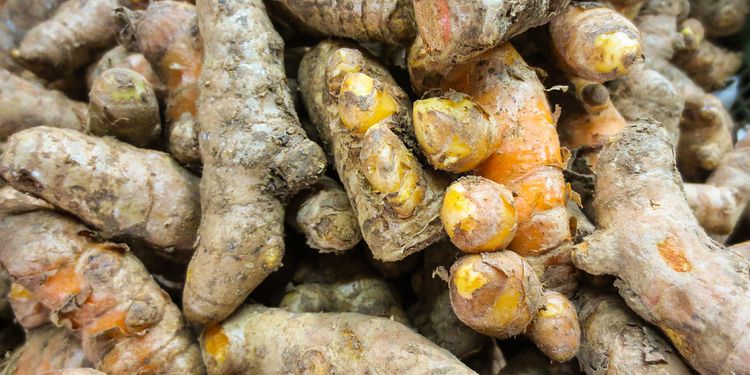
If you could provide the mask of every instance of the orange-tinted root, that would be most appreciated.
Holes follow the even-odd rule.
[[[545,291],[542,296],[542,302],[534,320],[528,328],[527,334],[540,350],[552,360],[558,362],[564,362],[574,358],[578,351],[581,337],[581,330],[575,306],[568,298],[558,292],[550,291]]]
[[[517,227],[517,222],[512,193],[502,185],[481,177],[469,176],[460,179],[448,187],[444,196],[440,216],[446,231],[454,244],[460,249],[467,253],[489,252],[504,249],[510,242],[515,234]]]
[[[498,338],[506,338],[523,333],[535,317],[542,302],[542,287],[530,266],[517,254],[507,251],[466,255],[454,263],[450,270],[450,299],[455,313],[462,322],[478,332]]]
[[[559,65],[571,75],[596,82],[603,82],[612,80],[627,74],[633,66],[643,60],[643,54],[639,32],[635,25],[624,16],[612,9],[604,6],[592,6],[588,3],[569,5],[565,10],[551,21],[549,29],[554,50]]]

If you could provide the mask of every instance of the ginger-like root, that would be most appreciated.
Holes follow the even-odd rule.
[[[167,1],[151,2],[144,12],[129,12],[124,9],[118,9],[118,16],[125,24],[122,38],[125,43],[140,51],[151,64],[165,85],[167,93],[165,116],[169,152],[181,163],[192,166],[199,165],[201,160],[198,138],[201,126],[197,122],[197,102],[199,95],[199,80],[203,63],[203,44],[198,28],[198,17],[195,6],[187,2]]]
[[[737,74],[742,64],[742,54],[739,52],[730,51],[715,44],[707,40],[703,40],[695,51],[679,51],[674,57],[673,62],[689,76],[697,84],[705,90],[710,92],[725,87],[733,75]]]
[[[343,252],[351,249],[360,242],[362,236],[353,210],[343,187],[336,181],[327,177],[322,177],[310,190],[302,193],[291,201],[287,209],[287,221],[296,229],[305,235],[307,245],[323,253],[334,252]]]
[[[54,209],[51,205],[45,201],[21,192],[9,186],[2,186],[0,189],[0,216],[12,215],[34,211],[41,209]]]
[[[570,237],[566,199],[567,188],[562,173],[563,164],[559,141],[554,119],[542,85],[533,69],[526,64],[522,58],[510,44],[505,44],[451,70],[441,85],[444,90],[452,89],[472,96],[478,105],[488,113],[498,127],[503,138],[501,145],[477,169],[477,174],[501,184],[515,193],[515,204],[518,220],[518,229],[508,248],[522,255],[539,255],[554,248]]]
[[[556,362],[565,362],[575,357],[578,351],[581,337],[581,328],[576,310],[572,302],[566,296],[554,291],[545,291],[542,295],[541,305],[534,320],[529,326],[526,334],[547,357]]]
[[[513,37],[529,29],[546,23],[569,4],[569,0],[498,1],[428,0],[415,0],[413,6],[419,33],[430,61],[434,62],[438,66],[462,64],[475,57],[497,46]]]
[[[80,341],[72,331],[48,325],[26,332],[26,340],[23,346],[16,349],[1,366],[0,374],[35,375],[57,370],[86,367],[90,367],[91,363],[87,360]]]
[[[706,30],[707,35],[714,37],[721,37],[731,35],[740,31],[750,10],[750,3],[743,0],[690,0],[690,15],[696,18],[702,22]]]
[[[684,184],[687,201],[694,213],[699,223],[710,236],[721,243],[725,242],[734,229],[750,199],[750,144],[737,143],[736,149],[726,154],[717,168],[712,173],[704,184]]]
[[[589,274],[617,276],[615,284],[628,305],[639,315],[662,330],[694,369],[703,373],[743,373],[750,358],[750,343],[740,327],[748,327],[750,315],[746,301],[750,298],[750,263],[712,241],[699,226],[684,198],[680,176],[677,172],[668,133],[657,124],[644,120],[628,127],[613,141],[604,147],[597,165],[594,205],[598,222],[597,231],[574,249],[571,255],[576,266]]]
[[[587,289],[581,291],[577,299],[581,324],[584,330],[578,355],[578,361],[582,370],[589,375],[606,373],[610,374],[666,374],[685,375],[693,373],[663,336],[632,312],[619,297]]]
[[[316,33],[327,36],[350,38],[359,41],[370,41],[402,45],[410,43],[416,33],[416,29],[411,0],[377,0],[373,1],[357,0],[334,1],[330,0],[275,0],[270,2],[270,6],[284,15],[286,19],[291,19]]]
[[[192,253],[200,218],[198,179],[180,166],[165,153],[136,148],[113,139],[88,136],[72,130],[43,127],[36,127],[12,135],[0,160],[0,175],[14,188],[35,195],[76,216],[99,231],[105,238],[122,239],[145,243],[159,250],[167,257],[186,261]]]
[[[36,84],[16,76],[4,69],[0,69],[0,107],[4,109],[0,115],[0,141],[4,141],[14,133],[36,126],[50,126],[84,131],[86,127],[87,107],[85,103],[76,102],[65,97],[62,93],[46,89]]]
[[[553,49],[560,67],[570,75],[583,79],[595,82],[606,82],[620,77],[626,74],[638,63],[643,60],[643,54],[639,31],[632,22],[612,9],[595,3],[576,3],[569,6],[552,20],[549,28]]]
[[[458,254],[458,250],[447,241],[441,241],[425,249],[422,269],[412,275],[411,285],[419,300],[408,309],[408,315],[418,332],[436,344],[448,350],[459,358],[464,359],[480,352],[488,339],[462,323],[453,311],[450,300],[450,291],[446,282],[438,277],[435,273],[438,267],[450,267]]]
[[[488,179],[476,176],[468,176],[460,179],[452,184],[446,189],[440,214],[441,220],[447,233],[454,245],[464,252],[469,253],[490,252],[504,249],[511,241],[516,233],[517,227],[517,219],[512,192],[505,187]]]
[[[88,129],[90,133],[100,136],[113,136],[123,141],[139,147],[144,147],[154,142],[161,134],[161,125],[158,102],[154,92],[145,77],[132,70],[120,68],[113,68],[102,73],[94,82],[91,89],[88,115]]]
[[[670,134],[673,144],[677,147],[680,131],[680,121],[684,108],[685,100],[668,79],[658,72],[642,65],[633,68],[630,73],[607,84],[613,104],[619,112],[627,121],[632,122],[644,118],[652,118],[664,126]]]
[[[471,171],[485,161],[499,145],[502,139],[499,128],[488,114],[469,97],[460,93],[450,91],[442,96],[415,101],[413,107],[413,121],[416,137],[422,152],[427,158],[431,165],[437,169],[455,173],[463,173]]]
[[[50,322],[50,310],[32,296],[31,292],[20,284],[12,283],[10,291],[7,296],[11,306],[15,320],[26,330],[30,330],[41,326]]]
[[[85,66],[95,60],[100,52],[115,45],[118,29],[113,12],[122,3],[118,0],[70,0],[61,5],[51,18],[37,25],[29,31],[13,54],[23,66],[41,77],[50,78],[61,77],[72,73],[77,69]],[[132,7],[140,6],[140,0],[128,0],[121,2]]]
[[[114,68],[125,68],[136,72],[143,76],[155,92],[157,98],[161,100],[166,97],[166,89],[165,85],[161,80],[149,62],[141,53],[129,52],[122,44],[105,53],[98,61],[87,68],[86,75],[86,83],[89,90],[94,82],[104,71]]]
[[[523,333],[537,314],[542,302],[542,286],[533,270],[521,257],[510,251],[466,255],[455,262],[450,270],[450,299],[455,313],[464,324],[481,333],[498,338],[506,338]]]
[[[158,373],[165,374],[186,374],[203,372],[199,352],[178,309],[152,279],[144,267],[124,246],[111,243],[99,242],[88,228],[63,215],[48,211],[38,211],[4,218],[0,222],[0,235],[6,240],[0,247],[0,262],[8,271],[13,281],[27,288],[35,298],[51,310],[51,322],[73,329],[83,343],[87,359],[108,374]]]
[[[447,373],[454,374],[469,374],[474,373],[448,352],[401,324],[387,319],[351,313],[292,313],[279,309],[268,308],[258,305],[251,305],[242,308],[221,324],[208,327],[204,330],[201,339],[204,360],[210,374],[273,374],[293,372],[357,374],[371,372],[402,374]]]
[[[52,16],[57,8],[65,0],[6,0],[0,2],[0,68],[5,69],[17,74],[23,73],[24,69],[17,64],[12,57],[12,50],[23,38],[29,30],[41,22]]]
[[[230,315],[265,277],[280,267],[284,251],[284,201],[315,182],[325,169],[325,156],[320,147],[307,138],[297,118],[284,74],[283,55],[284,44],[269,20],[261,0],[242,0],[227,2],[201,0],[196,3],[199,25],[205,48],[198,108],[202,136],[200,146],[204,167],[201,183],[202,219],[196,252],[188,268],[183,298],[183,309],[189,321],[202,324],[218,322]]]
[[[439,212],[445,183],[440,175],[421,167],[412,153],[416,148],[410,113],[411,104],[405,92],[397,86],[384,67],[358,50],[341,43],[324,41],[305,55],[300,66],[299,81],[303,99],[311,119],[330,155],[355,211],[363,236],[376,260],[397,261],[426,247],[444,236],[439,218]],[[342,102],[341,107],[352,109],[346,116],[354,119],[352,130],[347,129],[342,122],[339,102],[352,100],[356,97],[366,97],[363,112]],[[367,143],[372,147],[378,144],[387,144],[390,155],[407,164],[383,164],[376,152],[383,150],[375,148],[364,149]],[[398,194],[393,197],[390,187],[380,183],[397,180],[407,183],[402,201]],[[357,129],[368,129],[373,118],[379,119],[375,132],[368,136]],[[344,88],[343,83],[347,81],[358,84]],[[404,217],[408,211],[412,212],[412,216]],[[394,110],[391,100],[397,104]],[[345,98],[340,97],[343,89]],[[394,207],[401,207],[397,213]]]

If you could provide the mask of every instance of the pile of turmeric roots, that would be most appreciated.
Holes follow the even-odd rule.
[[[728,85],[742,65],[741,53],[727,49],[727,38],[739,33],[750,10],[749,0],[611,0],[602,2],[559,0],[198,0],[0,0],[0,332],[1,374],[750,374],[750,244],[742,243],[750,228],[742,224],[750,215],[750,138],[736,139],[739,127],[714,92]]]

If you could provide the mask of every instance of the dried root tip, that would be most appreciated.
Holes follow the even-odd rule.
[[[347,195],[342,186],[335,181],[324,176],[316,185],[311,193],[305,195],[297,209],[292,224],[306,236],[308,246],[323,252],[339,252],[351,249],[362,239],[356,216],[352,208]]]
[[[348,73],[343,79],[339,95],[338,106],[342,123],[346,128],[360,135],[365,133],[372,126],[395,114],[399,109],[396,101],[384,84],[363,73]]]
[[[605,109],[611,104],[609,91],[603,84],[579,79],[574,79],[573,82],[576,89],[576,97],[584,107],[587,113],[591,113],[591,114],[600,112]]]
[[[483,109],[467,96],[453,91],[444,96],[416,101],[413,108],[413,121],[416,137],[423,153],[435,168],[455,173],[462,173],[470,171],[487,159],[498,146],[501,138],[499,133],[500,129]]]
[[[360,160],[365,176],[374,189],[384,195],[394,212],[401,218],[409,218],[414,214],[414,210],[424,198],[425,194],[424,180],[422,174],[422,169],[417,160],[398,137],[384,123],[378,123],[368,129],[362,141],[362,147],[360,153]]]
[[[603,82],[615,79],[628,73],[635,64],[643,60],[643,50],[639,30],[626,17],[609,8],[603,7],[587,7],[572,5],[550,23],[550,31],[554,48],[563,68],[573,75],[597,82]]]
[[[682,38],[683,45],[681,46],[683,51],[696,51],[705,39],[705,30],[701,22],[693,18],[689,18],[682,22],[679,27],[679,32]]]
[[[542,297],[542,305],[537,313],[536,318],[529,327],[527,334],[540,350],[552,360],[558,362],[564,362],[573,358],[577,353],[580,344],[581,334],[581,329],[576,310],[572,302],[562,294],[552,291],[545,291]]]
[[[350,73],[356,73],[361,72],[365,65],[365,59],[361,52],[355,49],[349,48],[339,48],[330,55],[326,69],[326,84],[330,95],[337,97],[341,91],[342,83],[345,77]]]
[[[468,255],[455,262],[450,271],[450,297],[454,311],[461,321],[478,332],[502,339],[523,333],[541,306],[542,287],[530,266],[517,254],[507,251]]]
[[[512,240],[517,228],[517,220],[512,193],[502,185],[481,177],[470,176],[459,179],[447,188],[443,201],[440,216],[446,231],[454,244],[465,253],[472,253],[494,251],[504,249]]]
[[[89,116],[88,129],[93,135],[104,136],[110,135],[139,147],[144,147],[156,140],[161,135],[161,126],[158,103],[155,94],[150,85],[143,76],[132,70],[120,68],[114,68],[106,71],[95,80],[90,93]]]

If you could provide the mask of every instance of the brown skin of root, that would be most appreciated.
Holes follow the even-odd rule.
[[[414,273],[411,279],[411,285],[418,298],[417,302],[411,306],[407,312],[417,331],[434,343],[448,350],[457,357],[463,359],[478,353],[485,345],[486,337],[473,330],[461,322],[452,309],[448,284],[434,273],[438,267],[450,267],[458,255],[458,250],[445,240],[432,245],[425,250],[424,262],[421,269]]]
[[[62,0],[9,0],[4,3],[0,2],[0,68],[5,69],[17,74],[21,74],[25,70],[11,57],[11,52],[23,38],[26,34],[28,30],[51,16],[59,5],[65,1]]]
[[[679,53],[688,52],[695,52],[705,40],[705,29],[700,21],[692,17],[681,22],[678,27],[678,30],[681,35],[684,44],[680,50]]]
[[[333,161],[355,212],[365,241],[376,259],[382,261],[397,261],[424,248],[445,236],[438,216],[444,188],[447,184],[440,175],[426,168],[420,172],[425,182],[425,196],[409,218],[399,218],[382,196],[372,188],[361,167],[360,150],[363,146],[361,137],[344,127],[340,120],[336,97],[332,95],[338,93],[345,72],[361,72],[393,88],[390,92],[398,104],[398,111],[387,120],[392,130],[410,150],[415,150],[416,142],[403,135],[413,134],[410,110],[411,104],[406,93],[397,86],[384,67],[358,50],[350,48],[344,44],[332,42],[323,42],[309,52],[300,64],[299,80],[302,97],[312,121],[315,125],[323,143]]]
[[[201,77],[198,120],[202,135],[200,146],[204,166],[200,192],[203,212],[196,252],[188,268],[183,298],[183,308],[188,321],[201,324],[218,322],[230,315],[265,277],[280,267],[284,251],[284,203],[291,196],[313,184],[324,171],[326,163],[325,156],[320,147],[307,138],[297,118],[285,78],[283,56],[284,43],[268,19],[262,0],[245,0],[226,3],[198,0],[197,9],[200,31],[206,46]],[[266,93],[260,98],[258,92]]]
[[[413,5],[419,33],[424,42],[431,61],[437,63],[436,67],[444,65],[451,66],[464,63],[490,49],[529,29],[546,23],[569,4],[568,0],[508,2],[494,2],[488,3],[476,1],[448,0],[416,0]]]
[[[685,189],[687,200],[700,224],[710,236],[719,242],[724,243],[733,231],[750,199],[750,146],[738,143],[735,150],[725,154],[717,169],[713,171],[704,184],[686,184]]]
[[[290,313],[280,309],[267,308],[259,305],[244,306],[224,323],[206,328],[201,337],[204,360],[210,374],[256,374],[299,373],[327,374],[331,373],[354,374],[370,372],[402,374],[448,373],[467,374],[474,373],[448,352],[401,324],[387,319],[350,313]],[[263,352],[263,357],[253,354]]]
[[[130,12],[125,9],[118,9],[118,17],[125,25],[121,37],[124,43],[141,52],[150,63],[165,85],[167,92],[165,118],[167,129],[166,134],[169,151],[181,163],[192,166],[200,165],[201,159],[198,138],[200,126],[197,121],[197,102],[199,95],[199,80],[203,63],[203,42],[199,34],[196,7],[189,3],[173,1],[154,2],[143,12]]]
[[[86,72],[86,83],[89,90],[96,79],[105,71],[112,68],[126,68],[141,74],[148,82],[154,91],[158,99],[161,101],[166,97],[166,87],[154,70],[149,61],[141,53],[129,52],[124,46],[120,45],[105,53],[97,62],[89,66]]]
[[[43,325],[50,323],[50,311],[42,304],[32,296],[30,291],[19,284],[12,283],[8,299],[12,308],[14,319],[26,330],[30,330]]]
[[[466,253],[474,253],[495,251],[504,249],[510,242],[516,233],[517,227],[517,219],[512,192],[503,186],[488,179],[476,176],[467,176],[456,181],[446,189],[441,210],[441,220],[453,244]]]
[[[332,283],[302,283],[289,289],[280,303],[279,307],[291,312],[299,313],[306,312],[314,313],[319,312],[349,312],[372,316],[387,318],[409,326],[409,322],[397,299],[388,283],[378,277],[360,277],[353,280],[342,280]]]
[[[88,368],[67,368],[64,369],[46,372],[39,374],[42,375],[107,375],[100,371],[94,369]]]
[[[515,205],[518,217],[518,229],[508,249],[523,255],[539,255],[554,248],[571,237],[568,222],[569,216],[565,208],[567,188],[562,173],[562,158],[556,126],[544,89],[534,70],[528,66],[510,44],[505,44],[453,69],[442,83],[442,90],[452,89],[468,94],[489,114],[501,129],[502,144],[477,170],[476,174],[502,184],[515,193]]]
[[[87,359],[108,374],[152,373],[173,374],[202,373],[200,355],[179,310],[153,280],[141,263],[122,245],[99,242],[86,227],[65,216],[49,211],[38,211],[4,218],[0,223],[0,235],[8,239],[0,249],[0,262],[8,271],[14,281],[29,289],[32,295],[50,309],[52,322],[72,329],[81,340]]]
[[[628,305],[639,315],[662,330],[692,367],[702,373],[742,373],[750,359],[750,344],[740,328],[750,324],[746,301],[750,296],[750,263],[736,254],[726,250],[708,237],[693,216],[684,196],[680,176],[677,172],[668,133],[655,122],[641,121],[631,125],[603,149],[597,166],[594,205],[598,222],[597,231],[576,247],[572,254],[573,262],[577,267],[590,274],[616,276],[615,285]]]
[[[693,81],[705,90],[709,92],[725,87],[733,75],[738,72],[742,64],[742,54],[738,52],[729,51],[705,39],[695,51],[678,52],[674,57],[673,62],[689,76],[693,79]]]
[[[104,72],[94,81],[90,93],[88,128],[91,134],[101,136],[113,136],[123,141],[139,147],[144,147],[156,141],[161,134],[161,122],[159,114],[159,105],[154,92],[145,77],[132,70],[120,68],[113,68]]]
[[[606,82],[620,77],[628,73],[634,65],[643,60],[643,54],[639,32],[635,25],[614,10],[596,3],[578,3],[568,7],[551,21],[549,29],[554,52],[560,67],[570,75],[595,82]]]
[[[545,291],[542,296],[542,303],[535,319],[528,328],[526,334],[547,357],[556,362],[564,362],[573,359],[578,352],[581,335],[581,331],[576,310],[572,302],[562,294],[552,291]]]
[[[21,192],[9,186],[2,186],[0,189],[0,217],[7,215],[12,215],[34,211],[41,209],[53,209],[52,205],[41,199],[36,198]]]
[[[86,127],[87,109],[86,104],[68,99],[60,92],[46,89],[36,84],[16,76],[6,70],[0,69],[0,107],[4,108],[0,118],[0,141],[4,141],[13,134],[22,130],[37,126],[51,126],[84,131]]]
[[[290,19],[315,34],[332,37],[339,37],[353,39],[359,41],[368,41],[402,45],[409,44],[416,34],[416,29],[411,1],[407,0],[378,0],[374,1],[356,0],[335,1],[327,0],[278,0],[270,2],[269,6],[276,11],[286,20]]]
[[[343,252],[351,249],[361,241],[362,237],[355,215],[344,189],[337,181],[327,177],[322,177],[309,191],[303,192],[292,200],[287,208],[287,221],[297,230],[305,235],[308,246],[322,253],[335,252]]]
[[[529,348],[509,359],[507,365],[497,374],[502,375],[578,375],[581,373],[575,361],[570,361],[562,363],[555,363],[550,361],[545,355],[534,348]]]
[[[728,112],[718,98],[710,94],[687,98],[681,124],[681,131],[677,150],[678,166],[685,181],[700,181],[718,167],[724,155],[732,150],[732,131],[734,123]]]
[[[729,250],[733,251],[739,254],[745,258],[750,260],[750,241],[746,241],[741,243],[735,244],[729,247]]]
[[[14,57],[25,67],[41,77],[50,79],[67,75],[95,60],[100,52],[115,45],[118,30],[113,12],[121,3],[117,0],[75,0],[66,2],[60,6],[51,18],[37,25],[29,31],[17,49],[13,51]],[[138,6],[139,1],[134,0],[122,2],[130,6]]]
[[[51,325],[27,331],[25,344],[14,351],[10,357],[8,362],[0,373],[18,375],[34,375],[62,369],[84,367],[90,367],[91,363],[87,360],[80,341],[75,334],[64,328]]]
[[[691,11],[690,15],[701,21],[706,29],[707,35],[713,37],[720,37],[732,35],[740,31],[750,10],[750,3],[743,0],[690,0]]]
[[[641,118],[651,117],[663,125],[671,135],[672,142],[676,147],[680,132],[679,126],[684,106],[684,99],[668,79],[656,71],[648,68],[644,65],[640,65],[632,70],[628,75],[607,84],[613,104],[623,117],[629,122],[636,121]]]
[[[200,219],[198,179],[181,167],[166,154],[134,147],[113,139],[89,136],[71,130],[37,127],[16,134],[10,139],[0,160],[0,175],[14,188],[44,199],[59,208],[75,215],[99,231],[106,238],[120,238],[147,244],[169,258],[185,261],[191,256]]]
[[[619,297],[586,289],[580,293],[577,299],[580,320],[583,330],[581,345],[577,356],[581,369],[587,374],[625,374],[664,375],[668,374],[685,375],[693,373],[662,334],[650,326],[629,309]]]
[[[464,256],[453,264],[450,270],[450,299],[455,313],[464,324],[483,334],[502,339],[522,334],[528,325],[534,318],[541,305],[542,287],[530,266],[517,254],[507,251],[485,253]]]

